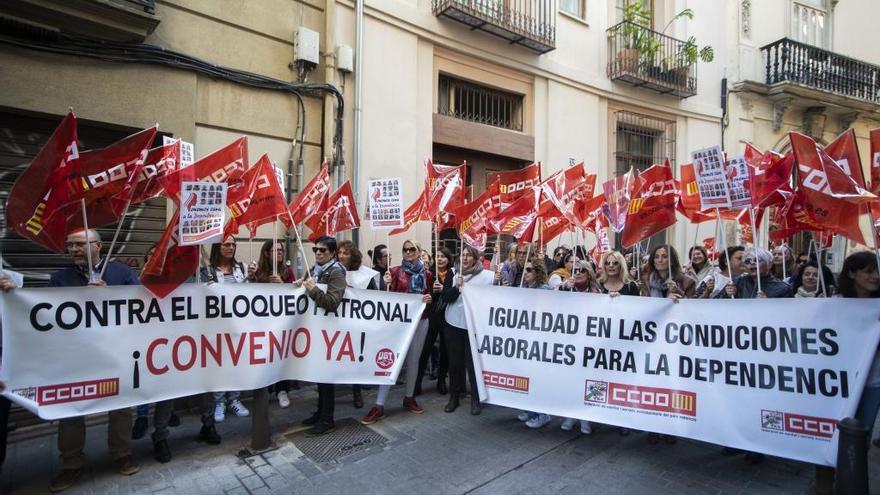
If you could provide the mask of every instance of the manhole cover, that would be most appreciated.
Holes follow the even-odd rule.
[[[387,440],[384,436],[365,426],[353,418],[344,418],[336,422],[336,429],[332,432],[321,436],[313,437],[305,436],[306,431],[301,431],[284,435],[306,456],[318,463],[331,462],[348,455],[375,447],[384,445]]]

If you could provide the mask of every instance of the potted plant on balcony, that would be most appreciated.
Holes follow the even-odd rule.
[[[662,62],[665,79],[679,87],[687,87],[690,67],[699,60],[709,64],[714,58],[714,50],[712,46],[708,45],[699,48],[695,36],[690,36],[686,41],[680,44],[675,52],[664,58]],[[681,18],[693,19],[694,13],[692,9],[686,8],[671,19],[664,28],[663,33],[677,20]]]
[[[651,39],[649,28],[650,11],[639,2],[635,2],[625,5],[623,17],[623,21],[612,28],[608,32],[608,38],[617,38],[622,41],[622,46],[616,54],[616,62],[619,70],[635,73],[639,71],[640,61],[644,60],[643,55],[650,49]]]

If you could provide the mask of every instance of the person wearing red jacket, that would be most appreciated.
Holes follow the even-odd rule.
[[[432,303],[433,276],[420,259],[421,246],[415,240],[406,240],[403,245],[402,255],[404,260],[401,265],[390,269],[384,275],[383,280],[390,291],[403,293],[422,294],[422,300],[427,304]],[[418,374],[418,364],[429,326],[428,316],[430,312],[425,310],[418,325],[406,356],[406,376],[405,380],[406,392],[403,402],[403,407],[415,414],[421,414],[425,411],[415,400],[414,395]],[[376,404],[362,420],[363,424],[372,424],[384,418],[384,407],[391,385],[381,385],[377,395]]]

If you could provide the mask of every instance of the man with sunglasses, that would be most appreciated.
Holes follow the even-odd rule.
[[[119,285],[139,285],[138,279],[127,265],[118,262],[101,259],[102,240],[96,231],[79,229],[71,232],[66,238],[65,247],[73,262],[72,266],[60,270],[52,274],[48,286],[53,287],[101,287]],[[58,447],[61,452],[62,470],[50,483],[50,491],[57,492],[70,488],[84,472],[86,460],[84,452],[86,433],[85,418],[81,416],[59,420],[58,429]],[[133,420],[131,408],[109,411],[108,432],[108,443],[119,474],[128,476],[137,473],[140,468],[132,459],[130,444],[130,439]],[[89,268],[89,260],[93,264]]]
[[[317,306],[328,311],[335,311],[342,300],[347,286],[345,267],[336,260],[337,244],[335,237],[323,236],[318,239],[312,249],[315,257],[315,263],[310,272],[310,276],[302,284],[305,288],[309,297],[314,301]],[[334,412],[335,391],[333,384],[318,383],[318,409],[313,415],[302,422],[303,426],[312,426],[306,435],[310,436],[323,435],[335,429]],[[319,288],[316,284],[326,284],[326,291]]]
[[[749,249],[743,257],[743,264],[745,271],[742,276],[736,277],[732,283],[728,283],[723,291],[719,292],[714,298],[735,298],[740,299],[763,298],[788,298],[793,297],[792,289],[788,284],[775,278],[770,273],[773,259],[773,255],[768,251],[763,249]],[[761,289],[759,292],[757,278],[760,274]]]

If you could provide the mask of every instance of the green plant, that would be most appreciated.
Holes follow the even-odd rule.
[[[687,41],[682,44],[677,53],[673,56],[674,60],[678,67],[683,67],[695,63],[698,59],[706,63],[714,61],[714,51],[713,47],[709,45],[699,48],[695,36],[690,36]],[[694,17],[693,9],[687,8],[676,14],[667,24],[661,32],[665,34],[669,27],[677,20],[681,18],[686,18],[691,21]],[[664,67],[668,69],[672,65],[673,61],[668,57],[664,59]]]

